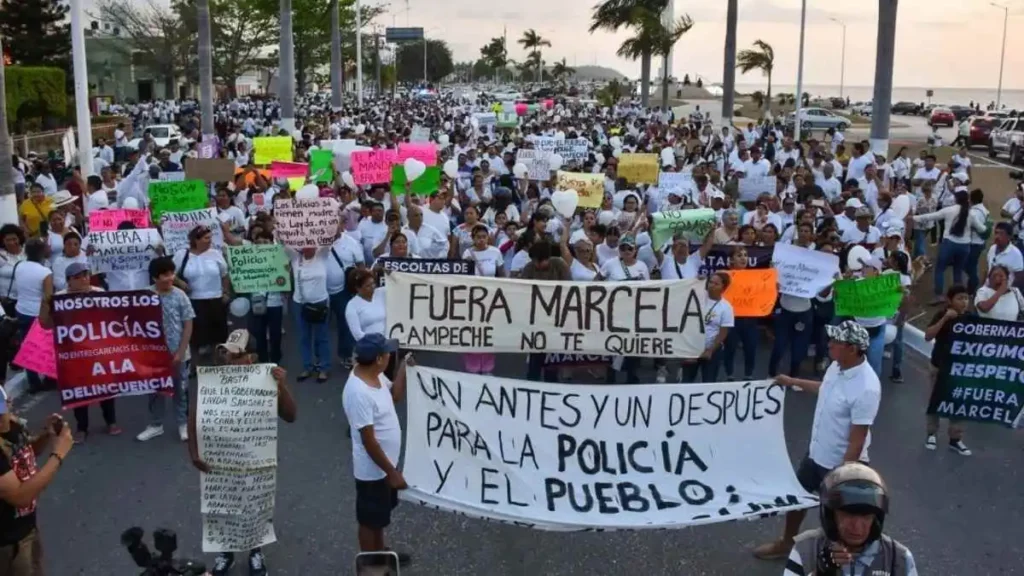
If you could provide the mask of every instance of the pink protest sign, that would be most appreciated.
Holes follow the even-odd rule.
[[[308,164],[304,163],[296,163],[276,161],[272,161],[271,166],[271,176],[277,178],[305,178],[308,172]]]
[[[12,363],[23,368],[57,380],[57,372],[56,355],[53,334],[52,330],[47,330],[41,327],[38,320],[35,320],[21,345]]]
[[[380,183],[390,183],[392,178],[392,166],[397,162],[398,152],[392,149],[380,149],[382,150],[358,151],[351,153],[352,174],[356,184],[360,185]]]
[[[397,163],[402,163],[409,158],[414,158],[422,162],[427,166],[435,166],[437,163],[437,153],[436,144],[429,142],[423,143],[400,143],[398,150]]]
[[[137,229],[141,229],[150,228],[150,214],[148,210],[135,209],[118,209],[116,210],[95,210],[89,213],[89,228],[90,232],[112,231],[117,230],[119,225],[124,222],[129,221],[133,223]]]

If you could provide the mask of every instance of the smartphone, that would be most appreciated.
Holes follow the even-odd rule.
[[[380,552],[366,552],[357,554],[355,561],[355,576],[398,576],[400,572],[399,565],[399,559],[397,553],[393,551],[384,551]]]

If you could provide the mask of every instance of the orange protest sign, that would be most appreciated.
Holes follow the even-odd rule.
[[[733,307],[735,317],[762,317],[770,315],[773,311],[778,297],[777,283],[778,284],[777,269],[764,269],[732,270],[728,271],[731,281],[723,296]]]

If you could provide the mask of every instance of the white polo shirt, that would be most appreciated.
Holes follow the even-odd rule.
[[[1012,244],[1008,244],[1006,248],[1001,252],[997,252],[997,246],[993,245],[987,250],[987,262],[989,271],[995,265],[999,264],[1007,267],[1012,274],[1019,272],[1024,270],[1024,256],[1018,248]],[[1013,279],[1011,275],[1011,284]]]
[[[881,391],[880,381],[865,357],[860,364],[845,371],[840,370],[838,363],[832,362],[825,374],[817,397],[808,456],[818,465],[830,470],[844,463],[844,455],[849,445],[849,434],[851,425],[872,426],[878,411]],[[867,462],[871,436],[869,431],[859,460]]]

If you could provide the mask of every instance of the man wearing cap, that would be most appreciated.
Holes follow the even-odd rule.
[[[870,430],[878,411],[881,389],[878,377],[868,363],[865,356],[869,343],[868,331],[853,320],[847,320],[836,326],[827,326],[829,355],[832,360],[821,382],[781,375],[775,378],[775,383],[816,394],[817,398],[808,453],[797,468],[797,479],[807,492],[816,494],[828,473],[846,462],[868,461],[868,448],[870,444]],[[759,546],[752,551],[757,558],[765,560],[781,559],[788,557],[807,510],[787,512],[782,539]]]
[[[855,225],[844,230],[841,237],[841,241],[847,244],[859,244],[872,251],[877,245],[881,238],[881,233],[878,228],[872,224],[873,214],[870,208],[862,205],[861,207],[857,208],[854,215]]]
[[[402,429],[394,403],[403,401],[406,393],[406,365],[414,365],[411,355],[402,360],[396,371],[394,383],[384,374],[392,355],[398,351],[398,341],[379,334],[367,334],[355,343],[355,365],[345,385],[343,393],[343,407],[351,430],[353,469],[356,487],[356,514],[360,552],[383,552],[387,550],[384,539],[384,529],[390,525],[392,511],[398,503],[397,491],[408,487],[402,474],[397,468],[401,452]],[[406,554],[399,554],[400,563],[405,564],[411,558]]]

